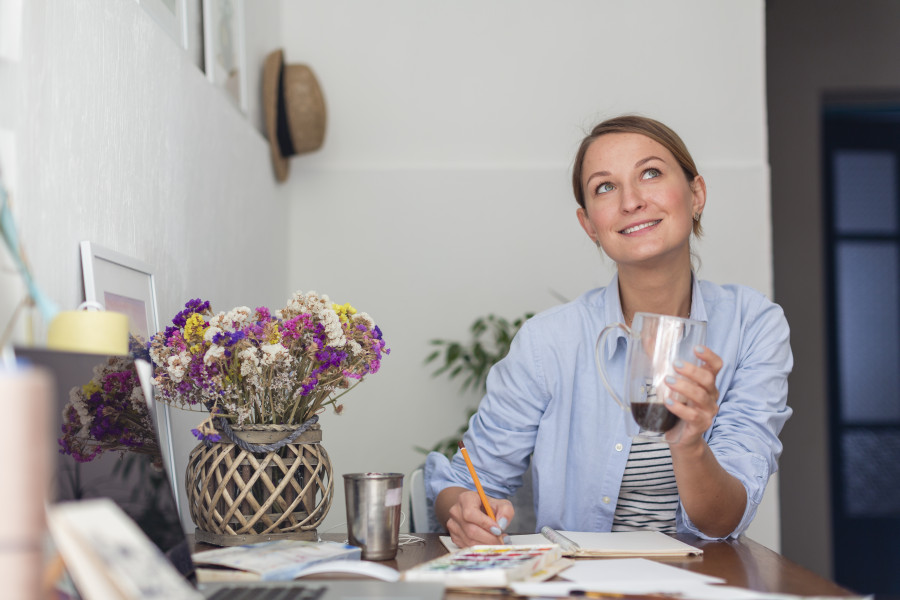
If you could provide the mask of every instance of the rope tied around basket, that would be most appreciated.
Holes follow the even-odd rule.
[[[306,431],[319,420],[319,415],[314,415],[293,431],[286,437],[272,444],[252,444],[236,436],[233,429],[224,417],[215,417],[216,428],[222,432],[228,440],[243,450],[253,453],[263,453],[272,452],[294,442],[300,435]],[[210,447],[212,443],[205,439],[206,447]]]

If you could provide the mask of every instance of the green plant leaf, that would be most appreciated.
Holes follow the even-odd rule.
[[[452,380],[464,375],[460,388],[460,392],[477,391],[482,393],[486,392],[486,379],[491,368],[508,354],[510,346],[517,332],[534,313],[528,312],[512,321],[492,314],[475,319],[468,329],[471,335],[469,342],[435,339],[430,340],[430,345],[438,348],[426,357],[424,363],[429,364],[437,361],[439,365],[431,374],[435,377],[444,376]],[[468,408],[465,422],[456,434],[440,440],[430,450],[420,446],[414,448],[423,453],[439,452],[450,458],[457,451],[457,442],[461,439],[468,427],[468,423],[477,408]],[[443,361],[438,360],[443,354]]]

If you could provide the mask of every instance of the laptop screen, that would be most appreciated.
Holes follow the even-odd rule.
[[[35,348],[16,348],[14,352],[20,362],[46,368],[55,378],[55,404],[52,442],[56,458],[49,503],[104,497],[112,499],[131,517],[183,575],[188,576],[193,570],[189,546],[180,523],[173,492],[163,464],[159,435],[143,395],[134,363],[129,357],[77,353]]]

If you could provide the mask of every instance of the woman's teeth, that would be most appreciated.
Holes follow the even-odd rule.
[[[623,230],[619,233],[625,234],[629,234],[658,224],[662,220],[656,220],[654,221],[648,222],[632,227]]]

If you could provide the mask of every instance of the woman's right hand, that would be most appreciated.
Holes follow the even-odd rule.
[[[437,499],[439,504],[449,505],[448,514],[445,524],[453,542],[461,548],[477,544],[489,544],[508,543],[508,536],[504,533],[515,513],[513,505],[507,500],[488,498],[492,510],[497,518],[495,523],[485,512],[478,492],[460,488],[443,490]],[[446,493],[451,493],[451,498],[440,498]]]

